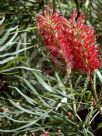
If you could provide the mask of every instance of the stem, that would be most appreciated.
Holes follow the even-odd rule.
[[[99,104],[99,99],[97,94],[96,85],[96,74],[94,74],[94,78],[93,82],[91,78],[91,84],[93,92],[94,97],[97,105],[97,107],[102,117],[102,110]]]
[[[58,130],[58,136],[60,136],[60,130]]]
[[[94,97],[96,101],[97,102],[98,102],[98,98],[96,88],[96,80],[94,75],[94,78],[93,82],[91,78],[91,84],[93,92]]]
[[[76,89],[81,80],[82,76],[83,75],[80,75],[77,80],[75,84],[75,89]]]
[[[73,108],[73,113],[75,122],[77,120],[76,115],[76,104],[74,100],[72,102]],[[73,91],[72,81],[71,78],[71,74],[70,76],[68,69],[67,71],[68,79],[70,88],[72,89],[70,90]],[[74,95],[73,98],[74,99]],[[71,92],[71,93],[72,93],[73,92]]]
[[[53,12],[55,12],[55,6],[56,8],[55,0],[53,0]]]

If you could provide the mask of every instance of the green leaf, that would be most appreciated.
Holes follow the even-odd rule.
[[[14,129],[8,130],[4,129],[6,130],[0,129],[1,132],[6,132],[4,133],[9,132],[13,132],[26,128],[31,127],[31,126],[36,124],[40,119],[47,117],[47,115],[51,112],[52,112],[53,109],[52,109],[48,111],[45,112],[47,113],[43,113],[42,116],[39,117],[35,120],[34,120],[27,124],[21,127]]]
[[[2,116],[14,122],[19,123],[27,123],[31,121],[23,121],[14,119],[8,116],[7,113],[3,112],[4,113],[0,113],[0,115],[4,115]]]
[[[5,57],[16,55],[24,51],[32,48],[34,46],[29,46],[31,47],[24,48],[14,52],[8,53],[1,55],[0,54],[0,58]]]
[[[18,26],[16,26],[16,27],[8,29],[8,30],[4,36],[3,36],[1,40],[0,38],[0,46],[1,46],[5,43],[9,36],[11,32],[12,31],[16,30]],[[17,35],[17,33],[15,34],[14,35],[10,40],[8,43],[9,43],[13,42],[11,41],[14,40],[14,39]],[[4,50],[5,49],[4,45],[3,47],[0,47],[0,52]]]
[[[15,57],[9,57],[5,59],[1,61],[0,60],[0,65],[2,65],[10,61],[15,59]]]
[[[62,91],[65,95],[66,94],[65,87],[57,73],[56,74],[55,72],[58,83],[59,87]]]
[[[25,98],[27,101],[29,103],[33,105],[37,104],[34,100],[22,93],[17,87],[10,86],[8,87],[15,89],[20,95],[21,93],[21,96]]]
[[[45,102],[44,98],[43,100],[41,96],[33,86],[28,80],[24,79],[23,80],[26,84],[28,88],[29,86],[29,89],[34,93],[32,94],[36,95],[39,99],[44,105],[42,106],[46,106],[50,108],[51,108],[49,104],[46,103],[48,102]],[[18,76],[18,78],[22,79],[22,78]]]
[[[50,92],[54,92],[52,87],[50,86],[45,82],[41,76],[40,77],[38,73],[37,75],[34,71],[33,73],[37,79],[40,84],[48,91]]]
[[[95,71],[96,75],[97,75],[101,83],[102,83],[102,75],[98,69],[96,70]]]
[[[98,129],[102,128],[102,122],[98,124],[97,129]]]

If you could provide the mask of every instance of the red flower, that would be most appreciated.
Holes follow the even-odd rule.
[[[48,131],[44,131],[42,135],[43,136],[49,136],[49,132]],[[32,133],[32,136],[36,136],[35,133]]]
[[[98,69],[100,66],[101,65],[99,59],[98,60],[99,54],[99,49],[96,43],[96,39],[95,30],[90,26],[85,24],[85,17],[82,15],[79,17],[77,21],[75,21],[76,15],[76,13],[75,10],[70,19],[71,24],[72,24],[74,36],[75,38],[73,42],[73,47],[72,47],[74,63],[74,69],[81,71],[84,71],[90,73],[96,69]]]
[[[41,136],[49,136],[49,132],[48,131],[44,131],[44,134]]]
[[[64,59],[67,64],[68,62],[69,67],[72,67],[72,63],[71,65],[72,59],[71,48],[69,48],[69,44],[70,45],[68,41],[68,32],[71,37],[70,38],[70,40],[72,36],[71,36],[70,31],[71,31],[70,29],[70,25],[69,23],[71,22],[68,23],[67,19],[66,19],[61,15],[57,13],[53,13],[52,10],[51,11],[48,7],[46,8],[48,9],[44,10],[44,14],[42,15],[38,15],[37,18],[37,23],[38,29],[42,39],[43,43],[49,50],[52,55],[59,58],[63,58]]]
[[[100,66],[101,65],[98,56],[99,58],[99,50],[96,43],[96,39],[95,30],[90,26],[85,24],[85,17],[82,13],[77,20],[77,22],[75,19],[77,15],[77,13],[78,12],[74,11],[71,16],[68,20],[61,15],[57,13],[53,13],[53,12],[48,6],[48,8],[44,10],[44,14],[42,15],[38,15],[37,18],[37,23],[38,29],[42,39],[43,43],[48,49],[53,56],[61,58],[65,61],[68,70],[69,70],[73,69],[78,71],[90,73],[96,69],[98,69]]]
[[[44,130],[42,136],[50,136],[49,132]],[[60,130],[58,130],[58,136],[60,136]],[[35,133],[32,133],[32,136],[36,136]]]

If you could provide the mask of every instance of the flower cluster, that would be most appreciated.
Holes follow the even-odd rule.
[[[43,136],[49,136],[49,132],[48,131],[44,131],[42,135]],[[32,133],[32,136],[36,136],[35,133]]]
[[[44,130],[42,136],[50,136],[49,132]],[[60,136],[60,130],[58,130],[58,136]],[[35,133],[32,133],[32,136],[36,136]]]
[[[74,69],[75,70],[82,72],[86,72],[89,74],[100,67],[99,52],[98,45],[97,47],[96,41],[95,30],[90,26],[86,24],[85,23],[85,16],[82,14],[81,14],[76,21],[77,13],[78,12],[74,11],[69,19],[67,19],[63,16],[58,13],[53,13],[52,8],[51,10],[48,6],[44,11],[44,13],[37,16],[37,24],[38,30],[42,39],[43,44],[46,46],[52,55],[58,58],[62,58],[65,61],[67,69],[70,70]]]

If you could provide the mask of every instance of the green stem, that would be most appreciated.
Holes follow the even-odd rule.
[[[73,93],[73,87],[72,83],[71,76],[67,70],[68,79],[70,88],[72,92],[70,93]],[[74,121],[76,122],[76,118],[77,120],[76,115],[76,104],[74,100],[72,102],[73,108]],[[74,95],[73,98],[74,99]]]
[[[55,0],[53,0],[53,12],[55,12],[55,9],[56,5]]]
[[[98,109],[102,117],[102,110],[99,104],[99,99],[97,94],[96,85],[96,74],[94,74],[94,80],[92,81],[91,79],[91,84],[93,92],[94,97],[97,105],[97,109]]]

